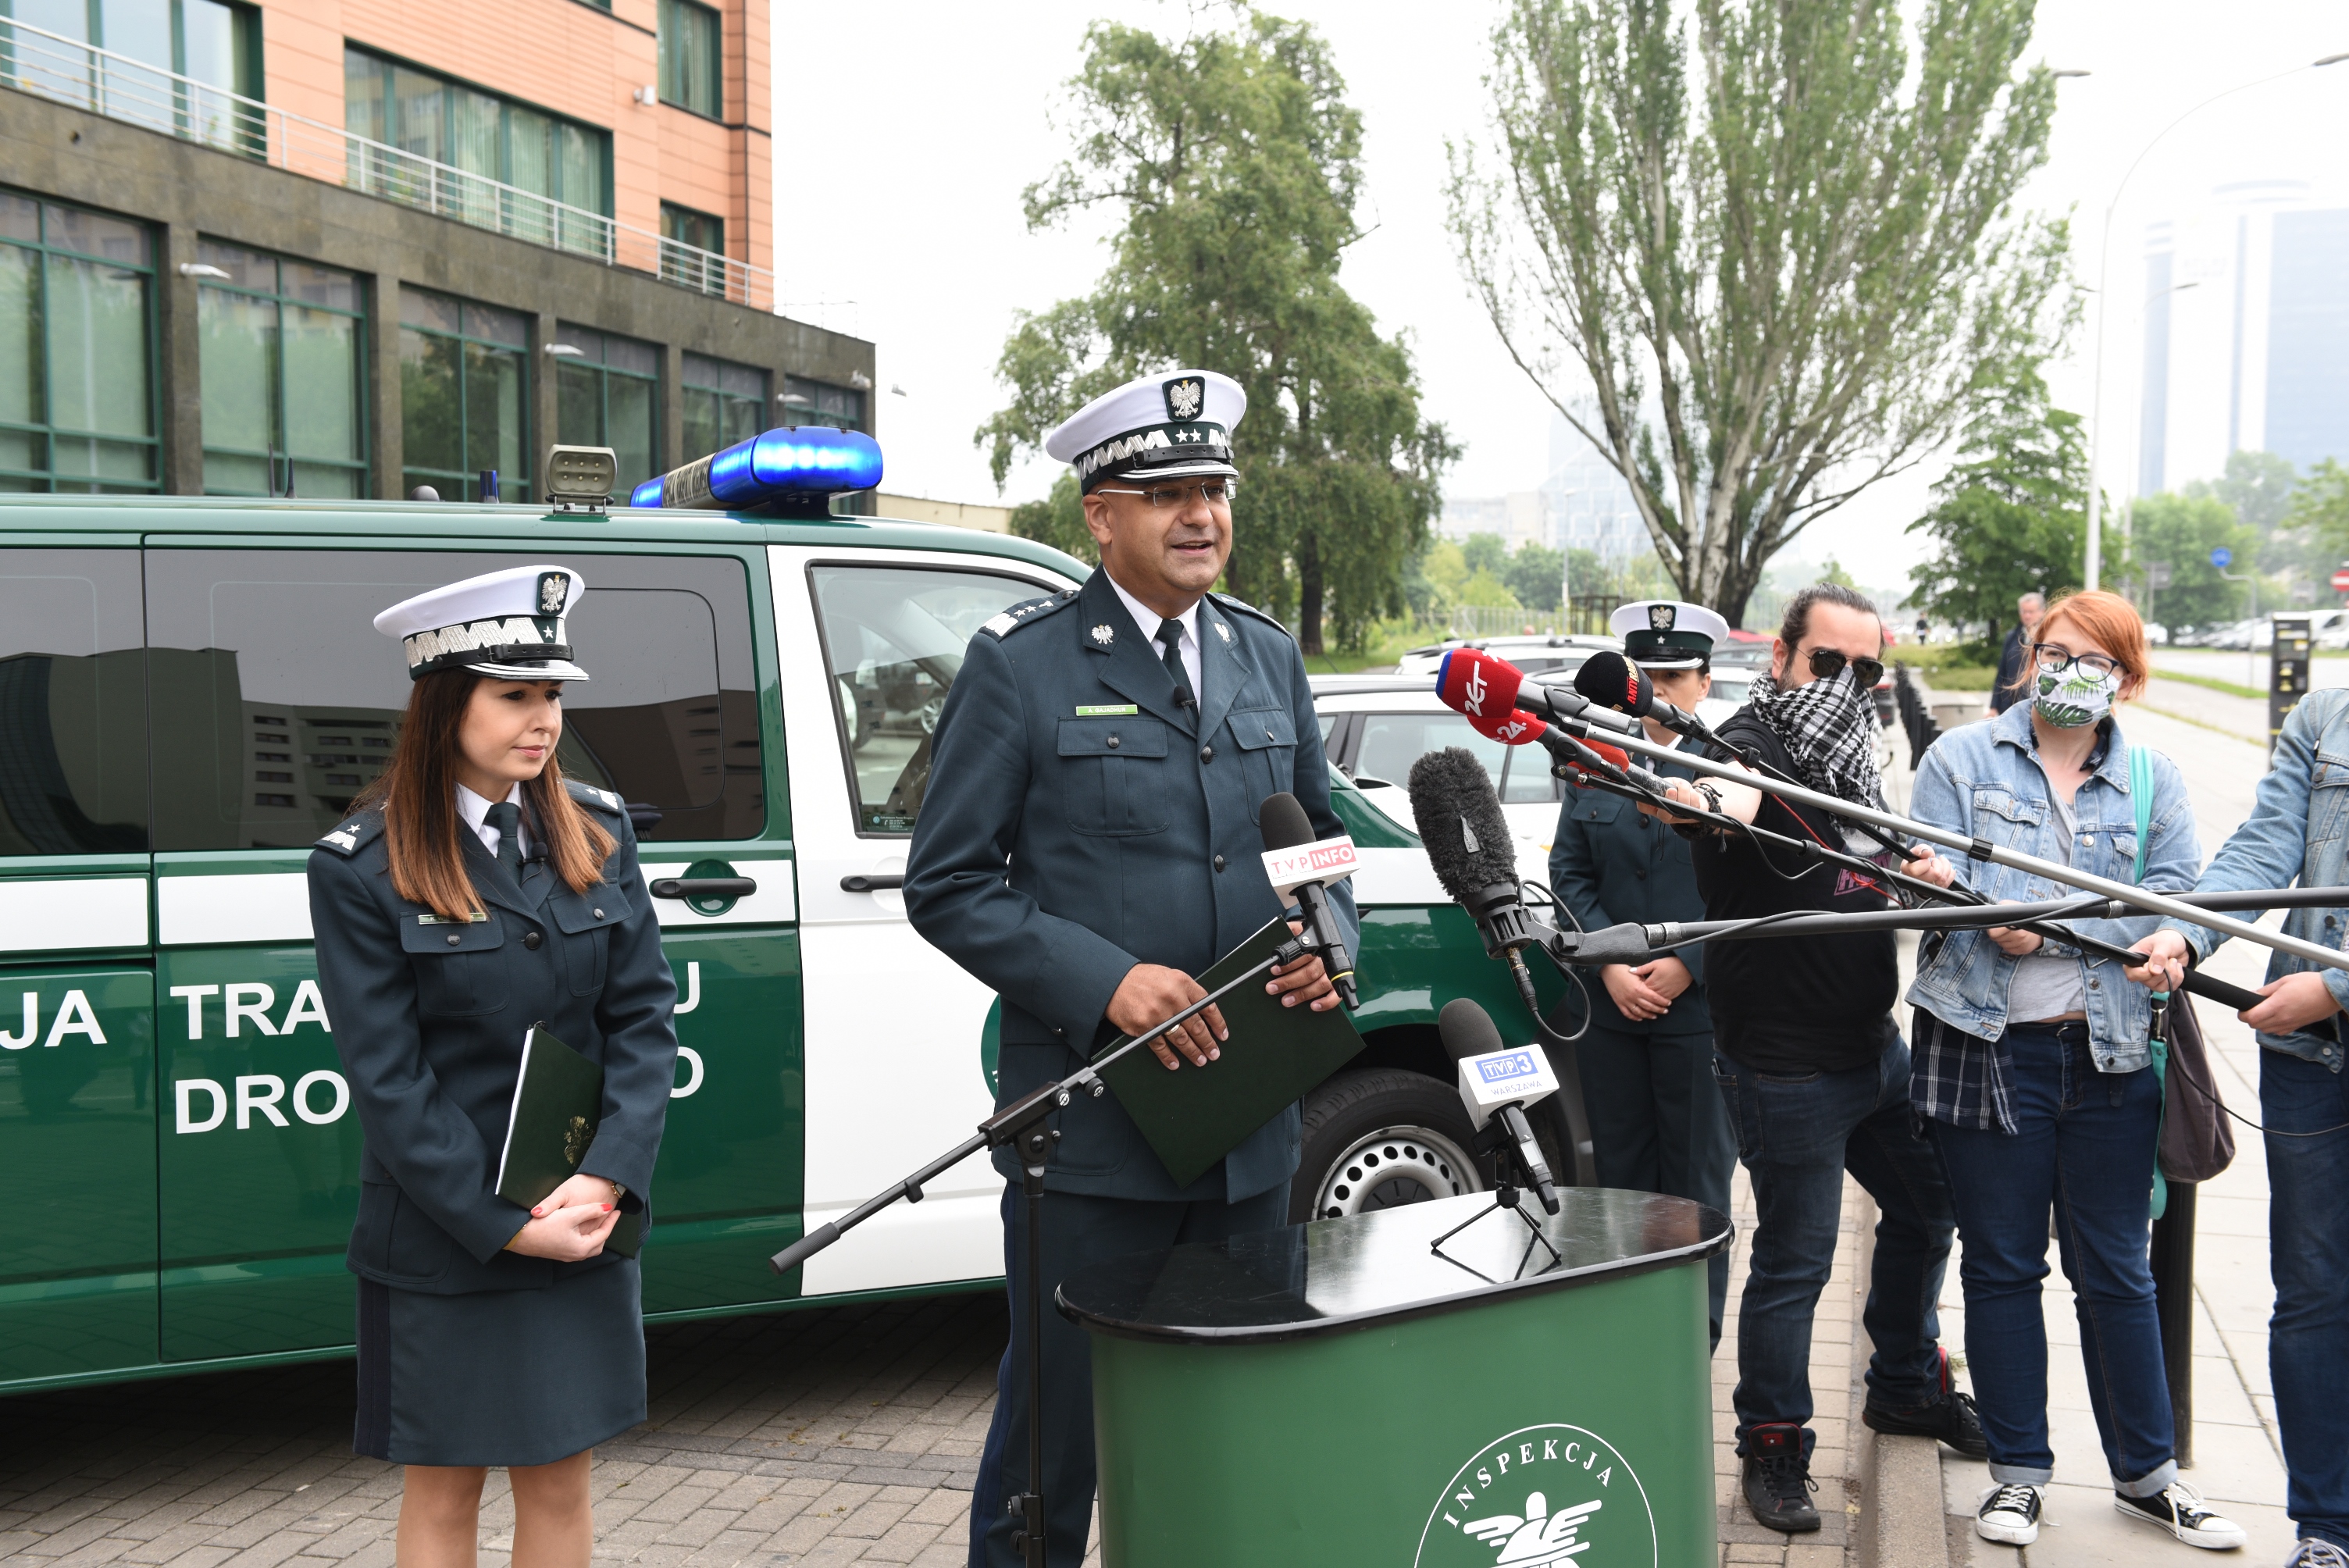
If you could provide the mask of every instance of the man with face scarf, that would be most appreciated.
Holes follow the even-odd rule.
[[[1974,1458],[1988,1451],[1969,1397],[1951,1391],[1934,1309],[1955,1223],[1940,1164],[1910,1125],[1909,1050],[1892,1017],[1899,968],[1891,933],[1720,944],[1706,959],[1715,1037],[1714,1071],[1754,1193],[1757,1212],[1739,1327],[1738,1435],[1746,1503],[1760,1523],[1791,1533],[1820,1527],[1808,1473],[1814,1404],[1808,1376],[1812,1316],[1831,1272],[1846,1171],[1874,1197],[1880,1212],[1864,1324],[1873,1343],[1864,1419],[1875,1430],[1931,1436]],[[1745,763],[1857,804],[1884,807],[1874,752],[1878,725],[1869,693],[1882,673],[1883,628],[1872,603],[1853,591],[1824,583],[1805,589],[1788,602],[1768,677],[1754,681],[1751,703],[1719,727]],[[1706,833],[1693,845],[1696,879],[1710,920],[1741,919],[1791,911],[1848,912],[1886,908],[1886,883],[1733,833]],[[1830,815],[1731,781],[1673,785],[1672,796],[1795,839],[1890,860],[1879,844]],[[1928,850],[1903,870],[1947,886],[1952,868]]]

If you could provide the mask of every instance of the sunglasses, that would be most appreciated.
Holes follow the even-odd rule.
[[[1829,648],[1815,648],[1807,655],[1809,668],[1816,679],[1832,680],[1848,665],[1852,668],[1857,686],[1863,689],[1871,689],[1882,679],[1885,666],[1880,660],[1872,658],[1851,659],[1840,651]]]

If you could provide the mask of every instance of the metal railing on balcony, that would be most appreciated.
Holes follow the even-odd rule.
[[[0,18],[0,84],[47,98],[526,241],[659,276],[668,282],[765,311],[774,308],[771,272],[488,177],[295,114],[101,47],[74,40],[26,23]]]

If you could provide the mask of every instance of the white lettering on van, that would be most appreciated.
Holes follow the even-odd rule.
[[[688,1098],[701,1087],[704,1077],[704,1064],[700,1054],[692,1048],[681,1046],[678,1047],[678,1055],[688,1066],[690,1074],[683,1087],[672,1087],[670,1099]]]
[[[305,1075],[295,1084],[293,1092],[293,1105],[296,1114],[305,1122],[316,1125],[329,1124],[339,1119],[347,1112],[349,1102],[348,1084],[338,1073],[322,1068]],[[329,1109],[322,1112],[313,1110],[310,1102],[310,1090],[320,1084],[331,1086],[334,1099]]]
[[[187,1038],[197,1041],[202,1037],[202,998],[219,994],[220,988],[217,985],[182,985],[170,987],[169,995],[175,999],[184,999],[187,1008]]]
[[[222,1084],[203,1078],[176,1080],[177,1115],[176,1130],[181,1134],[207,1132],[220,1127],[225,1119],[228,1101]],[[192,1100],[198,1093],[209,1096],[211,1102],[210,1115],[199,1122],[192,1114]]]
[[[672,1016],[682,1016],[697,1010],[701,999],[700,967],[698,961],[688,961],[687,967],[686,1000],[673,1006]]]
[[[250,1021],[263,1036],[275,1036],[279,1031],[264,1015],[275,1003],[274,988],[264,982],[228,984],[224,997],[225,1030],[228,1038],[238,1038],[240,1020]]]
[[[285,1080],[274,1075],[238,1076],[235,1080],[236,1125],[239,1131],[250,1128],[252,1113],[258,1111],[275,1126],[283,1128],[290,1125],[282,1111],[276,1109],[285,1093]]]
[[[276,1027],[280,1035],[291,1034],[299,1024],[314,1022],[325,1031],[331,1033],[331,1026],[324,1006],[322,995],[315,980],[305,979],[299,983],[292,1003],[285,1016]]]
[[[31,1046],[38,1035],[38,993],[27,991],[22,994],[23,1020],[21,1033],[0,1029],[0,1048],[21,1050]]]
[[[82,1035],[97,1045],[108,1044],[107,1038],[98,1022],[84,992],[78,988],[67,992],[59,1006],[47,1037],[44,1041],[45,1048],[57,1047],[67,1034]]]

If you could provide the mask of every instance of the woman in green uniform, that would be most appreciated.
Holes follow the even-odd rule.
[[[1600,1185],[1692,1198],[1726,1214],[1735,1151],[1722,1098],[1713,1082],[1712,1026],[1704,997],[1702,949],[1693,946],[1640,965],[1605,965],[1591,988],[1594,1014],[1577,1056]],[[1553,890],[1586,930],[1630,922],[1702,921],[1706,912],[1695,882],[1689,843],[1619,796],[1578,789],[1563,804],[1549,863]],[[1710,691],[1710,652],[1728,628],[1718,614],[1693,604],[1658,601],[1623,605],[1609,622],[1630,660],[1646,671],[1659,697],[1692,713]],[[1729,1262],[1724,1253],[1710,1264],[1709,1311],[1713,1345],[1721,1336]],[[1661,745],[1682,744],[1675,734],[1649,720],[1648,734]],[[1665,776],[1694,777],[1688,769],[1658,761],[1651,766]]]
[[[634,830],[616,795],[564,781],[556,763],[563,682],[586,680],[564,639],[564,617],[585,586],[570,568],[532,565],[470,579],[392,606],[374,624],[402,643],[413,684],[393,757],[382,779],[312,853],[307,874],[322,988],[363,1134],[361,1202],[346,1263],[358,1277],[357,1452],[406,1466],[397,1549],[403,1568],[473,1563],[485,1466],[507,1466],[515,1499],[515,1561],[586,1568],[592,1542],[588,1449],[645,1418],[646,1386],[638,1265],[607,1247],[623,1212],[642,1214],[673,1080],[675,985],[640,876]],[[602,1115],[574,1175],[527,1210],[495,1192],[525,1033],[537,1024],[605,1069]]]

